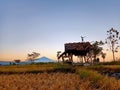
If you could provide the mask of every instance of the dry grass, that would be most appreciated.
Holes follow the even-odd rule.
[[[80,80],[79,75],[67,73],[68,74],[62,73],[49,73],[51,74],[45,73],[40,73],[42,74],[38,73],[40,74],[24,74],[16,75],[18,74],[10,75],[0,75],[0,90],[80,90],[81,81]]]
[[[5,75],[0,75],[0,90],[120,90],[120,81],[113,78],[103,77],[101,79],[101,75],[95,74],[97,73],[92,73],[92,75],[91,76],[91,71],[86,73],[88,74],[86,76],[85,73],[87,72],[83,71],[80,71],[80,73],[84,73],[84,79],[83,77],[82,79],[80,74],[64,73],[46,73],[30,74],[21,74]]]
[[[92,90],[94,89],[97,90],[95,89],[100,90],[120,90],[120,80],[118,80],[112,77],[102,76],[104,75],[99,74],[95,71],[84,69],[78,69],[77,73],[78,73],[81,79],[87,82],[88,82],[88,88],[90,88],[91,89],[92,87]],[[82,86],[85,87],[85,85]]]
[[[68,65],[50,64],[42,64],[38,65],[32,65],[14,66],[0,66],[0,72],[4,74],[0,74],[0,90],[120,90],[120,80],[116,80],[115,78],[104,76],[100,74],[93,70],[90,69],[94,68],[93,69],[97,68],[97,69],[105,67],[103,66],[92,66],[91,68],[89,67],[72,67]],[[104,66],[107,68],[113,68],[112,66]],[[119,68],[119,66],[114,66],[114,69],[117,68]],[[9,74],[9,72],[14,72],[16,73]],[[34,71],[38,71],[37,73],[33,73]],[[18,73],[20,72],[25,72],[23,73]],[[51,71],[52,72],[47,72],[47,71]],[[42,71],[44,72],[39,72]],[[25,73],[28,72],[30,73]],[[72,72],[73,71],[75,72]]]

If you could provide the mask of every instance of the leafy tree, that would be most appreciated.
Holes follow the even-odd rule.
[[[92,44],[93,48],[91,53],[93,54],[94,61],[95,60],[97,59],[97,55],[98,57],[101,53],[103,49],[102,47],[99,47],[104,44],[102,41],[97,42],[99,41],[97,41]]]
[[[40,54],[35,52],[32,52],[30,55],[29,53],[27,59],[32,61],[36,59],[38,57],[39,57]]]
[[[19,60],[15,60],[14,59],[15,63],[20,63],[22,61],[18,59]]]
[[[111,29],[107,31],[107,37],[106,42],[109,46],[111,51],[112,51],[113,57],[113,61],[115,61],[115,52],[118,52],[118,48],[120,47],[119,44],[118,46],[120,38],[119,33],[118,31],[112,28]]]
[[[97,58],[97,56],[101,55],[103,48],[101,46],[105,44],[101,41],[96,41],[90,45],[92,45],[92,47],[91,51],[88,52],[86,58],[88,63],[89,62],[99,62],[99,58]]]
[[[101,52],[101,57],[103,58],[103,62],[105,62],[106,54],[106,53]]]

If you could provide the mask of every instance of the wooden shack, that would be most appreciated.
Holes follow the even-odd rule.
[[[69,61],[73,62],[73,55],[78,56],[85,57],[87,54],[88,53],[92,50],[92,45],[88,42],[79,42],[75,43],[67,43],[64,45],[65,49],[65,51],[61,54],[58,56],[58,61],[61,57],[64,63],[65,62],[65,58],[67,58],[67,61]]]

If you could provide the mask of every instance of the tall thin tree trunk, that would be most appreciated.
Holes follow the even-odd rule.
[[[112,43],[112,48],[113,60],[115,63],[115,55],[114,50],[115,52],[114,47],[114,43]]]
[[[112,50],[113,58],[114,63],[115,61],[115,55],[114,50]]]

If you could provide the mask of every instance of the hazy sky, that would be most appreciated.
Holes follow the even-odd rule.
[[[53,59],[56,59],[56,52],[59,50],[64,51],[64,43],[73,42],[80,42],[81,40],[80,35],[85,36],[85,41],[88,41],[105,40],[106,36],[106,31],[110,29],[112,27],[120,31],[120,0],[0,0],[0,60],[9,60],[20,59],[24,60],[27,56],[27,53],[30,53],[34,51],[40,53],[42,57],[43,56],[46,56]]]

